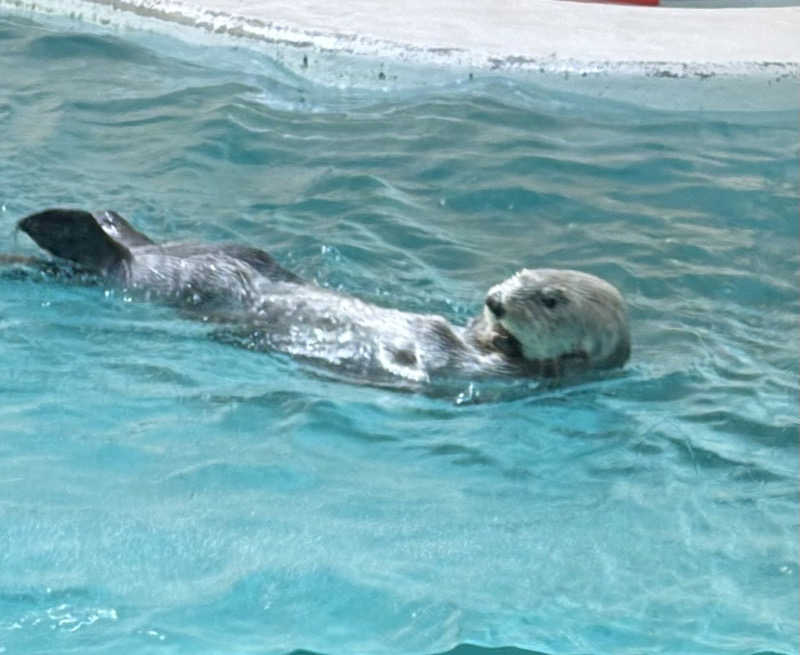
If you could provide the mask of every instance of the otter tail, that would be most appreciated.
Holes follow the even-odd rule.
[[[103,273],[107,273],[131,258],[130,248],[153,243],[147,237],[137,232],[120,216],[112,212],[106,212],[94,214],[85,211],[65,209],[49,209],[26,217],[18,222],[18,227],[35,241],[39,246],[53,255],[76,263],[88,269]]]

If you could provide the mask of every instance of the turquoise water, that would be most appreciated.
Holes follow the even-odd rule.
[[[206,327],[98,287],[29,279],[11,270],[0,275],[0,653],[288,653],[300,648],[323,654],[455,654],[518,653],[511,646],[542,653],[795,653],[798,649],[798,113],[664,112],[479,75],[422,91],[360,91],[318,87],[262,57],[230,49],[196,48],[140,35],[102,36],[76,24],[43,26],[13,15],[0,17],[0,252],[37,252],[13,226],[26,213],[56,205],[117,209],[153,238],[243,242],[265,248],[296,273],[376,302],[463,322],[478,310],[487,287],[523,266],[574,267],[604,276],[622,289],[630,305],[635,352],[625,372],[569,388],[538,390],[527,385],[469,386],[441,398],[349,385],[280,357],[241,350],[210,339]]]

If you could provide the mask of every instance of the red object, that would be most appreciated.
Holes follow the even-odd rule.
[[[659,0],[576,0],[583,2],[592,2],[608,4],[622,4],[644,6],[659,6],[660,3]]]

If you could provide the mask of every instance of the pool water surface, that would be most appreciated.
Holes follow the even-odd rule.
[[[301,648],[323,654],[479,654],[494,646],[544,653],[795,653],[798,649],[798,112],[665,111],[541,87],[530,81],[483,73],[415,90],[365,90],[315,84],[263,56],[228,47],[202,48],[140,34],[108,35],[76,23],[52,24],[0,13],[0,252],[37,253],[36,247],[13,227],[21,216],[51,206],[116,209],[154,240],[233,241],[263,248],[303,278],[402,310],[440,314],[461,325],[480,309],[487,288],[522,267],[577,268],[609,279],[628,298],[634,353],[625,370],[580,384],[546,389],[530,383],[464,383],[444,394],[406,393],[349,384],[282,356],[236,348],[210,337],[208,327],[102,286],[70,284],[4,269],[0,280],[0,653],[287,653]]]

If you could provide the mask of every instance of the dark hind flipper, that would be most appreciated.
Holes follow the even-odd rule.
[[[81,266],[100,273],[108,273],[122,263],[131,259],[131,254],[127,247],[107,233],[95,217],[89,212],[77,210],[59,209],[50,209],[26,217],[18,223],[18,227],[35,241],[41,247],[55,256],[75,262]]]
[[[150,238],[134,229],[122,216],[115,212],[110,210],[92,213],[94,217],[106,233],[113,239],[121,243],[128,248],[131,248],[139,246],[154,245],[154,243]]]

